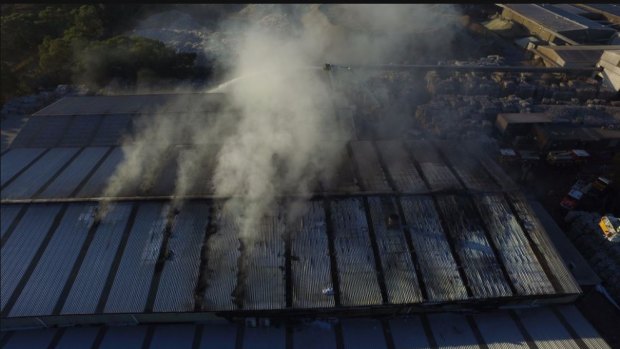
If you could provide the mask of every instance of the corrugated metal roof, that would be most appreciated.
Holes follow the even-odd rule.
[[[38,197],[45,198],[59,198],[70,197],[73,192],[86,177],[90,171],[105,154],[108,148],[98,147],[90,147],[83,150],[50,184]]]
[[[246,327],[244,332],[243,347],[245,349],[285,349],[285,331],[283,327],[277,328],[272,327],[264,328],[260,328]]]
[[[517,292],[523,295],[546,294],[553,294],[555,290],[545,274],[516,219],[502,195],[485,195],[473,199],[475,203],[498,251],[500,257]]]
[[[293,328],[292,339],[294,349],[312,349],[316,348],[327,349],[336,349],[336,337],[333,325],[325,322],[316,321],[306,325]]]
[[[406,142],[407,146],[412,153],[415,159],[419,164],[425,178],[433,191],[438,190],[443,190],[460,189],[462,187],[458,180],[446,165],[441,159],[439,154],[435,148],[427,141],[417,141],[413,142]]]
[[[51,205],[41,204],[39,205],[31,205],[17,225],[10,237],[2,247],[0,255],[1,259],[0,267],[1,271],[0,275],[1,279],[0,285],[1,289],[0,296],[3,311],[12,294],[31,263],[35,254],[44,240],[56,216],[61,209],[61,205]]]
[[[501,271],[499,262],[496,258],[489,242],[485,236],[483,228],[475,217],[475,210],[469,202],[461,197],[450,195],[446,196],[439,196],[437,200],[440,210],[447,224],[448,232],[454,241],[456,251],[462,261],[468,284],[475,298],[500,297],[512,296],[511,289]]]
[[[395,304],[404,303],[417,303],[422,301],[422,296],[416,274],[415,268],[411,258],[411,254],[407,246],[404,233],[399,222],[393,222],[394,226],[389,227],[387,222],[390,216],[394,217],[399,217],[399,211],[394,198],[369,197],[368,200],[370,208],[370,213],[377,244],[387,291],[388,301]]]
[[[140,203],[134,223],[117,272],[104,309],[105,313],[142,312],[145,308],[150,286],[159,252],[166,222],[166,217],[168,210],[168,205],[152,202]]]
[[[44,329],[46,330],[26,331],[19,331],[14,333],[3,348],[4,349],[13,349],[36,348],[47,348],[51,343],[55,335],[58,330],[54,329]]]
[[[46,315],[51,314],[58,301],[64,286],[68,279],[75,262],[88,234],[93,218],[92,214],[95,204],[70,204],[65,213],[59,225],[53,234],[44,252],[10,312],[8,316],[23,316]],[[23,232],[27,234],[32,232]]]
[[[0,238],[4,238],[4,234],[6,233],[13,222],[17,217],[20,211],[24,207],[21,205],[0,205]]]
[[[534,4],[501,4],[506,8],[518,13],[527,18],[555,32],[560,33],[571,31],[588,29],[589,27],[594,28],[600,28],[601,25],[593,21],[587,19],[583,17],[574,15],[556,8],[550,7],[545,7]]]
[[[51,179],[53,175],[63,167],[79,150],[78,148],[54,148],[50,150],[18,177],[2,190],[2,199],[21,198],[29,198],[39,190],[45,183]]]
[[[151,343],[150,349],[167,349],[171,348],[180,349],[190,349],[192,348],[195,331],[195,326],[191,325],[162,325],[154,327],[155,329]]]
[[[430,301],[437,301],[467,299],[467,293],[458,271],[457,265],[451,252],[445,233],[442,228],[438,214],[434,207],[432,198],[424,195],[419,197],[401,197],[401,202],[407,226],[412,240],[412,244],[416,254],[428,295]]]
[[[27,142],[27,146],[32,147],[52,147],[57,146],[65,131],[68,127],[73,117],[71,116],[61,116],[53,118],[31,117],[27,123],[40,123],[36,126],[39,131]],[[20,137],[21,132],[17,135],[16,140]]]
[[[375,143],[391,177],[398,191],[404,193],[423,193],[429,191],[421,176],[416,169],[401,141],[376,141]]]
[[[562,306],[558,306],[557,309],[579,337],[590,349],[611,349],[609,345],[603,340],[597,332],[574,305],[566,305]]]
[[[480,191],[491,191],[499,189],[491,177],[489,177],[483,167],[479,164],[475,158],[470,156],[461,150],[461,146],[457,147],[456,145],[442,142],[439,145],[441,149],[457,174],[468,189]]]
[[[201,333],[201,340],[199,348],[202,349],[216,348],[221,349],[233,349],[235,348],[237,332],[237,326],[225,325],[205,325]]]
[[[364,190],[375,192],[388,192],[392,191],[388,183],[378,159],[377,154],[373,146],[372,142],[366,141],[350,142],[352,151],[353,158],[356,163],[361,179]]]
[[[89,145],[91,141],[98,129],[103,119],[103,115],[81,115],[74,117],[74,118],[60,139],[58,146],[76,146],[80,147]]]
[[[15,148],[10,150],[2,156],[0,161],[1,163],[0,169],[1,183],[2,186],[17,174],[41,154],[46,149],[40,148]]]
[[[112,206],[110,211],[101,221],[96,231],[93,239],[83,261],[73,284],[67,296],[64,306],[61,311],[61,314],[84,314],[95,313],[100,298],[114,259],[117,253],[121,240],[131,209],[131,204],[125,203],[121,203]]]
[[[389,320],[389,325],[395,348],[424,349],[430,349],[431,347],[423,328],[420,317],[411,317],[409,318],[398,318]]]
[[[291,262],[292,296],[293,308],[334,307],[334,297],[322,294],[323,289],[333,287],[330,271],[330,262],[328,246],[328,241],[324,208],[321,201],[304,202],[302,209],[305,213],[290,227],[291,233],[291,252],[292,258]]]
[[[110,327],[103,338],[99,349],[120,349],[122,344],[123,349],[136,349],[141,348],[146,336],[147,326],[125,326],[121,327]]]
[[[559,348],[574,349],[579,349],[579,345],[574,341],[565,327],[560,323],[558,319],[549,308],[536,308],[535,309],[521,310],[515,310],[525,329],[536,343],[539,349],[555,349]]]
[[[165,262],[157,292],[153,310],[159,312],[190,311],[194,309],[194,294],[199,272],[201,250],[209,217],[209,206],[203,202],[189,202],[183,208],[175,219],[168,245],[171,256]]]
[[[100,328],[94,327],[85,327],[83,328],[70,328],[65,331],[57,345],[53,349],[90,349],[92,348]]]
[[[369,236],[365,213],[361,200],[356,198],[334,200],[330,202],[331,210],[331,218],[333,229],[335,249],[340,287],[340,303],[347,306],[382,304],[382,297],[377,278],[374,257]]]
[[[121,145],[122,136],[123,136],[129,133],[133,118],[131,115],[126,115],[121,114],[117,115],[109,115],[103,116],[101,123],[93,137],[90,141],[90,145],[95,146],[108,146]]]
[[[106,158],[88,180],[76,196],[79,197],[97,197],[101,195],[106,186],[108,181],[118,166],[124,158],[123,148],[117,146]]]
[[[516,324],[507,312],[502,311],[488,313],[474,314],[473,319],[480,332],[482,339],[489,349],[528,349],[529,347],[524,336],[519,330]]]
[[[433,336],[439,347],[466,349],[478,349],[479,347],[478,342],[464,316],[450,313],[442,313],[440,314],[432,314],[428,315],[428,321],[429,321]]]
[[[348,319],[342,321],[342,333],[344,345],[347,348],[370,349],[387,349],[383,328],[380,322],[376,320],[364,319]]]

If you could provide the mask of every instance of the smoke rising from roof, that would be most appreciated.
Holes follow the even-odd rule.
[[[233,80],[212,90],[227,93],[230,106],[216,115],[205,115],[204,109],[188,105],[189,113],[181,115],[167,115],[165,109],[147,117],[142,129],[124,147],[126,158],[114,175],[104,193],[105,197],[113,197],[139,182],[145,190],[152,184],[164,165],[164,153],[179,140],[195,144],[179,156],[175,192],[177,206],[196,184],[205,181],[205,169],[198,165],[215,154],[213,176],[214,194],[219,197],[237,197],[228,201],[224,207],[242,218],[241,235],[250,238],[258,221],[274,207],[280,197],[291,193],[303,197],[310,194],[317,180],[330,176],[337,164],[338,157],[350,136],[340,126],[333,104],[348,104],[340,95],[334,96],[325,72],[320,69],[325,62],[360,64],[393,62],[426,52],[410,52],[410,41],[424,41],[427,49],[442,50],[443,40],[449,40],[452,30],[449,22],[456,22],[456,11],[451,5],[412,5],[249,5],[220,23],[219,31],[235,38],[214,50],[206,39],[204,48],[208,55],[215,55],[218,65],[225,67]],[[438,24],[447,30],[434,30]]]

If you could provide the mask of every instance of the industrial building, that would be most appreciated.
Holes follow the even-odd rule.
[[[279,205],[257,225],[255,248],[242,247],[237,218],[222,210],[223,198],[214,196],[211,180],[214,157],[207,159],[201,188],[194,188],[179,211],[171,206],[178,156],[198,145],[175,139],[163,155],[166,163],[150,187],[136,185],[117,195],[109,213],[100,222],[94,219],[106,183],[123,159],[122,135],[138,132],[137,119],[152,112],[154,104],[167,105],[166,113],[188,113],[188,103],[170,101],[197,98],[191,105],[195,110],[208,111],[226,98],[221,95],[67,97],[34,114],[1,157],[1,305],[2,329],[0,343],[5,348],[84,342],[84,347],[109,347],[123,338],[128,347],[160,347],[173,342],[177,347],[218,343],[230,347],[258,348],[260,343],[276,349],[292,342],[295,347],[324,347],[379,348],[394,344],[445,347],[460,345],[495,347],[508,343],[556,342],[571,348],[582,340],[602,348],[609,347],[573,306],[555,304],[572,302],[583,292],[555,247],[529,201],[500,167],[472,144],[435,141],[349,141],[336,177],[319,181],[312,199],[303,203],[303,214],[291,223],[284,219],[287,207]],[[327,325],[289,324],[286,319],[350,317],[358,315],[366,319],[343,319]],[[508,311],[498,308],[549,305],[538,309]],[[475,315],[454,315],[445,311],[486,311]],[[16,328],[51,327],[27,332]],[[205,323],[163,325],[170,322]]]
[[[502,17],[512,20],[524,26],[533,34],[540,38],[541,40],[559,45],[604,44],[608,43],[616,32],[614,28],[610,26],[588,18],[582,15],[577,11],[567,10],[566,6],[551,4],[498,4],[503,8]]]

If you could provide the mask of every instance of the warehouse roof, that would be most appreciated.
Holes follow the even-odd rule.
[[[282,349],[286,348],[363,349],[373,349],[388,348],[391,342],[395,348],[522,348],[532,347],[541,348],[551,347],[560,349],[582,347],[604,349],[611,348],[574,306],[559,306],[545,308],[487,312],[468,315],[444,313],[419,316],[396,317],[385,321],[370,319],[350,319],[333,322],[315,321],[291,326],[288,335],[286,326],[256,327],[233,324],[212,324],[194,325],[188,324],[114,327],[92,327],[26,330],[3,333],[0,343],[6,349],[30,347],[34,348],[91,347],[97,342],[100,348],[177,348],[181,349],[200,348],[263,348]],[[341,339],[341,347],[337,344]]]
[[[536,22],[540,25],[558,33],[577,30],[594,29],[608,29],[597,22],[570,12],[552,5],[522,4],[502,4],[501,6],[509,9]]]

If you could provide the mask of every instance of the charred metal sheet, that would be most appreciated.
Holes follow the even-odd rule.
[[[76,260],[86,238],[94,218],[94,210],[96,206],[92,204],[70,204],[66,212],[48,244],[46,249],[10,312],[10,317],[23,316],[51,315]]]
[[[439,348],[479,349],[480,348],[472,330],[463,315],[451,313],[441,313],[439,314],[432,314],[428,315],[428,318],[431,330]]]
[[[119,313],[142,312],[145,307],[149,293],[149,289],[160,250],[167,218],[168,205],[152,202],[144,202],[139,205],[138,211],[117,272],[104,309],[105,313]]]
[[[336,254],[341,304],[348,306],[382,304],[382,298],[380,288],[378,283],[373,252],[369,236],[367,222],[362,200],[354,198],[335,200],[330,203],[331,209],[331,218],[334,235],[334,246]]]
[[[482,225],[475,216],[475,210],[466,198],[451,195],[447,196],[439,196],[437,200],[449,233],[455,244],[456,251],[463,263],[463,268],[474,297],[479,298],[507,297],[512,295],[510,287],[503,275],[499,263],[494,255],[492,248],[484,233]]]
[[[2,248],[0,255],[1,259],[0,287],[1,287],[0,297],[3,309],[30,265],[35,254],[41,245],[53,223],[56,216],[60,212],[61,205],[34,204],[29,206],[27,210],[11,235]]]
[[[335,172],[327,176],[325,175],[319,179],[322,187],[325,192],[353,193],[360,191],[357,181],[354,170],[352,161],[347,152],[345,147],[343,147],[340,152],[338,165]]]
[[[293,349],[312,349],[316,348],[327,349],[336,349],[336,335],[332,324],[319,321],[316,321],[293,329]]]
[[[334,300],[333,296],[322,294],[323,289],[333,288],[330,270],[330,262],[328,246],[328,238],[326,230],[326,220],[323,206],[321,201],[312,201],[303,204],[302,211],[305,213],[289,226],[291,237],[291,251],[293,303],[293,308],[309,308],[318,307],[325,308],[334,306]]]
[[[556,292],[560,293],[572,294],[581,293],[581,289],[567,268],[542,225],[523,195],[519,193],[510,193],[506,195],[514,209],[516,214],[522,222],[524,230],[530,237],[535,245],[540,251],[552,275],[547,276],[551,278],[554,277],[558,282],[557,286],[561,289],[556,289]]]
[[[216,232],[209,237],[207,244],[207,254],[208,258],[206,276],[207,274],[207,284],[203,300],[204,310],[232,310],[236,307],[233,301],[233,292],[237,283],[238,265],[238,259],[240,255],[239,247],[240,247],[238,234],[239,230],[239,218],[228,212],[224,211],[219,206],[216,212]]]
[[[103,116],[101,115],[80,115],[75,117],[60,140],[58,146],[70,146],[85,147],[89,145],[98,127],[102,120]]]
[[[244,247],[243,269],[246,273],[244,283],[244,309],[278,309],[286,307],[286,297],[284,267],[285,247],[283,236],[285,225],[286,213],[282,207],[278,207],[277,211],[268,216],[261,219],[252,231],[246,233],[250,235],[242,236]]]
[[[97,163],[104,156],[108,149],[104,147],[90,147],[84,149],[50,184],[38,197],[43,198],[63,198],[70,197],[71,194],[86,177]]]
[[[91,145],[94,146],[117,146],[122,144],[122,136],[129,132],[132,119],[132,115],[126,115],[120,114],[118,115],[105,115],[99,127],[92,140]]]
[[[459,274],[457,265],[451,252],[450,246],[440,223],[440,219],[435,209],[432,198],[427,196],[417,196],[413,197],[401,197],[401,203],[405,217],[406,228],[412,239],[413,248],[417,251],[418,262],[421,270],[429,301],[435,302],[465,299],[469,296]]]
[[[38,132],[35,137],[32,138],[28,145],[30,147],[53,147],[58,144],[72,120],[73,116],[58,116],[53,118],[41,117],[31,117],[29,122],[36,122],[40,123]]]
[[[120,164],[124,157],[123,150],[121,147],[116,147],[107,157],[89,179],[76,196],[79,197],[99,197],[102,193],[111,177],[119,164]]]
[[[209,218],[209,206],[204,202],[188,202],[183,207],[175,220],[169,240],[169,254],[164,265],[153,309],[157,312],[192,311],[194,307],[194,293],[199,273],[201,248]]]
[[[474,197],[474,201],[499,253],[499,257],[503,262],[510,278],[518,293],[522,295],[530,295],[551,294],[555,293],[553,286],[547,277],[528,242],[527,238],[518,223],[517,219],[512,213],[507,203],[501,194],[485,195],[481,197]]]
[[[399,348],[426,349],[431,348],[431,347],[425,333],[420,317],[414,317],[389,319],[389,324],[390,330],[394,343],[394,347]]]
[[[372,223],[377,244],[387,291],[388,301],[393,304],[408,303],[417,303],[422,301],[422,296],[414,265],[411,258],[411,254],[408,249],[407,245],[400,221],[398,209],[394,198],[369,197],[368,199]]]
[[[4,186],[6,182],[12,178],[46,150],[43,148],[15,148],[11,149],[1,157],[0,175],[1,177],[1,185]]]
[[[101,221],[98,227],[73,284],[67,296],[64,306],[61,311],[61,314],[91,314],[96,312],[96,308],[118,248],[131,210],[131,204],[125,203],[122,203],[112,206],[110,211]]]
[[[53,148],[42,157],[38,159],[35,163],[12,182],[7,187],[2,190],[2,199],[10,199],[29,198],[34,194],[59,170],[79,151],[79,148]]]
[[[416,169],[401,141],[376,141],[375,143],[391,177],[398,191],[402,193],[423,193],[429,191],[421,176]]]
[[[364,190],[376,192],[388,192],[392,191],[388,183],[373,145],[370,141],[356,141],[350,143],[353,158],[357,165],[358,171]]]
[[[458,147],[452,143],[438,142],[438,145],[445,156],[450,163],[457,174],[468,189],[479,191],[487,191],[498,190],[499,188],[473,155],[463,151]]]
[[[342,333],[344,345],[345,348],[374,349],[387,349],[383,328],[381,324],[378,320],[364,319],[348,319],[346,320],[342,320]]]
[[[433,191],[442,190],[450,190],[463,189],[457,178],[452,173],[448,166],[443,161],[439,153],[429,141],[407,141],[406,145],[413,155],[416,161],[418,162],[423,174]]]

